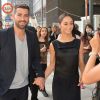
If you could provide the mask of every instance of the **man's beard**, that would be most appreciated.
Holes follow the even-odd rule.
[[[27,24],[23,25],[18,24],[21,22],[17,23],[15,21],[15,25],[20,29],[26,29],[24,28],[28,25],[28,21],[27,23],[25,22]]]

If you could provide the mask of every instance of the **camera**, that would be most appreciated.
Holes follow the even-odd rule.
[[[94,32],[89,33],[87,35],[92,38],[93,38],[94,34]]]
[[[99,34],[100,37],[100,28],[96,28],[98,29],[96,30],[91,33],[92,37],[93,37],[95,33]],[[90,37],[90,34],[89,35]]]

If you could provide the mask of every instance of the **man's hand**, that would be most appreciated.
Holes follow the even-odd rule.
[[[35,79],[35,80],[33,84],[35,84],[39,86],[40,90],[44,90],[45,82],[44,78],[42,77],[38,77],[36,78]]]

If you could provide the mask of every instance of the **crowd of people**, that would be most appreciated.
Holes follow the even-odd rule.
[[[45,97],[49,97],[49,95],[46,90],[45,86],[45,82],[49,75],[53,72],[54,72],[52,87],[53,100],[81,100],[81,88],[79,88],[85,84],[97,83],[96,82],[100,81],[100,75],[99,77],[100,71],[100,28],[97,28],[97,32],[93,33],[94,31],[93,26],[90,24],[86,24],[83,35],[78,29],[78,26],[76,25],[72,16],[65,13],[61,14],[58,19],[59,27],[56,25],[52,25],[52,27],[43,27],[39,26],[36,28],[29,26],[28,26],[30,10],[29,5],[28,7],[25,3],[20,5],[16,5],[13,12],[12,17],[14,22],[13,26],[7,29],[4,29],[0,30],[0,100],[28,100],[28,87],[30,88],[31,94],[31,100],[38,100],[38,91],[40,91]],[[47,64],[47,55],[49,51],[50,57],[50,62],[51,63]],[[99,96],[97,100],[100,100]]]

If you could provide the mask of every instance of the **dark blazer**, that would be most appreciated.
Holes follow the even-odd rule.
[[[8,29],[2,30],[0,32],[0,96],[1,96],[6,93],[6,92],[9,88],[14,78],[14,77],[16,70],[16,53],[15,38],[14,28],[13,27]],[[32,68],[35,73],[36,73],[37,77],[39,76],[43,76],[43,74],[42,70],[40,66],[40,55],[38,41],[35,31],[31,31],[27,29],[26,30],[27,41],[28,49],[28,61],[29,73]]]

